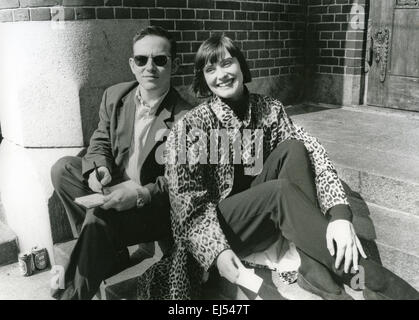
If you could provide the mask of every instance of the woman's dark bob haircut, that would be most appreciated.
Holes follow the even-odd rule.
[[[225,49],[229,52],[231,56],[237,58],[243,75],[243,82],[247,83],[251,81],[251,76],[249,68],[243,54],[237,46],[233,42],[231,39],[223,34],[215,34],[202,43],[197,52],[195,59],[195,72],[192,86],[194,93],[201,97],[209,97],[212,93],[206,83],[203,70],[205,66],[208,62],[212,64],[224,59]]]

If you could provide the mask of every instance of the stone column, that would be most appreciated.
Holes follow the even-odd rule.
[[[19,14],[24,14],[24,9],[15,9],[13,13],[13,21],[0,23],[0,117],[3,140],[0,146],[0,190],[7,223],[17,235],[21,251],[28,251],[34,246],[46,247],[53,260],[51,228],[49,207],[55,207],[50,203],[53,190],[50,179],[50,168],[57,159],[66,155],[77,155],[87,143],[97,124],[100,99],[105,88],[112,84],[133,79],[128,66],[128,59],[131,53],[131,40],[137,30],[148,24],[148,20],[104,20],[86,19],[75,21],[19,21]],[[5,16],[10,10],[3,10],[0,5],[0,18]]]

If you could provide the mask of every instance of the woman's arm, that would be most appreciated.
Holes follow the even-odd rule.
[[[352,263],[356,271],[358,268],[358,250],[365,259],[366,257],[365,253],[353,227],[352,222],[352,213],[350,209],[346,194],[341,183],[334,166],[330,160],[325,149],[316,138],[310,135],[302,128],[293,124],[292,120],[288,117],[282,105],[278,102],[275,103],[278,111],[278,143],[287,139],[295,139],[303,142],[308,152],[315,174],[315,182],[317,191],[317,195],[322,213],[330,213],[331,219],[327,229],[326,236],[327,246],[331,255],[336,257],[335,264],[335,268],[338,269],[342,261],[344,261],[344,270],[347,274]],[[334,246],[334,241],[336,244],[336,250]]]
[[[326,151],[317,138],[310,135],[301,127],[295,125],[286,113],[282,105],[279,101],[274,100],[274,106],[277,111],[278,131],[277,144],[287,139],[295,139],[303,142],[307,150],[315,175],[315,181],[319,203],[322,212],[327,213],[330,209],[330,213],[333,218],[337,217],[350,221],[352,217],[347,197],[339,178],[337,172]]]
[[[176,243],[181,241],[204,269],[208,270],[220,253],[229,247],[228,243],[218,221],[216,208],[218,201],[218,197],[210,192],[210,186],[214,181],[209,164],[194,163],[193,159],[199,159],[199,144],[188,135],[193,125],[187,124],[187,120],[183,119],[174,126],[166,143],[166,167],[165,174],[168,184],[171,206],[172,229]]]

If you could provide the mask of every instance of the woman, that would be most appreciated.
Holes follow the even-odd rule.
[[[220,274],[233,283],[237,281],[242,264],[239,257],[262,250],[274,242],[280,234],[295,244],[302,260],[297,280],[300,286],[327,299],[352,299],[343,289],[343,282],[348,283],[353,275],[349,273],[351,266],[356,270],[362,265],[365,278],[364,296],[368,299],[418,299],[417,291],[395,275],[366,257],[351,222],[352,214],[344,191],[334,167],[320,143],[301,128],[293,124],[279,101],[268,97],[249,93],[245,85],[251,78],[245,59],[237,46],[225,35],[213,35],[200,46],[195,61],[194,91],[201,96],[211,96],[208,100],[189,112],[173,127],[166,144],[168,153],[166,171],[172,209],[172,228],[175,240],[174,251],[146,273],[146,278],[154,277],[154,283],[140,281],[140,298],[157,298],[180,299],[198,298],[203,272],[216,265]],[[257,164],[262,160],[263,166]]]

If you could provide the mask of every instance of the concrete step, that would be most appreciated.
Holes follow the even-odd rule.
[[[417,197],[419,193],[419,133],[419,114],[414,112],[390,111],[365,106],[359,107],[330,108],[308,105],[299,105],[287,109],[294,122],[304,127],[309,133],[318,138],[325,147],[336,166],[341,179],[354,191],[359,193],[365,201],[419,216],[419,201]]]
[[[7,225],[0,221],[0,266],[10,264],[16,262],[18,259],[18,244],[16,235]]]
[[[137,299],[137,280],[138,276],[144,273],[149,267],[160,259],[161,255],[158,253],[151,257],[146,257],[142,262],[107,280],[101,285],[101,295],[102,299],[111,300],[133,300]],[[267,269],[257,268],[254,272],[264,280],[262,288],[259,292],[264,300],[323,300],[318,296],[307,291],[299,287],[297,283],[291,284],[287,284],[282,281],[276,272],[273,272]],[[206,281],[203,286],[202,299],[209,300],[256,300],[256,294],[231,283],[227,280],[219,276],[218,272],[214,271],[208,276]],[[363,300],[362,292],[357,292],[346,286],[345,289],[355,300]]]
[[[267,300],[321,300],[321,298],[302,289],[296,284],[288,285],[283,283],[275,277],[275,273],[260,268],[256,273],[264,279],[264,298]],[[202,299],[209,300],[254,300],[256,296],[254,293],[244,290],[237,286],[232,284],[225,279],[215,275],[208,280],[204,285]],[[107,285],[102,295],[102,299],[111,300],[135,300],[137,291],[137,277],[145,271],[148,267],[144,268],[144,265],[138,265],[129,278]]]
[[[134,247],[130,247],[130,258],[132,262],[132,266],[113,276],[103,281],[100,288],[100,296],[102,300],[137,300],[137,278],[155,263],[159,261],[163,255],[159,245],[156,243],[148,243],[146,244],[142,244]]]
[[[157,252],[154,254],[147,250],[143,251],[141,261],[131,267],[112,277],[107,279],[103,282],[97,295],[97,299],[110,300],[135,300],[137,292],[137,277],[147,270],[150,266],[158,261],[161,257],[161,253],[157,248]],[[321,298],[302,289],[295,283],[290,285],[286,284],[280,280],[277,274],[264,269],[260,269],[255,272],[263,278],[267,289],[264,298],[271,300],[321,300]],[[215,300],[243,300],[254,299],[255,295],[229,283],[226,279],[220,277],[213,273],[204,287],[203,299]],[[389,249],[383,245],[379,245],[379,250],[383,253],[381,257],[386,265],[390,266],[392,262],[395,258],[400,266],[400,260],[405,262],[401,264],[402,268],[389,268],[394,271],[405,268],[407,259],[400,250]],[[355,300],[363,300],[362,293],[357,292],[346,286],[345,289]],[[136,251],[137,259],[142,254]],[[416,286],[417,282],[411,284]],[[72,244],[67,244],[67,248]]]
[[[161,258],[162,254],[160,247],[155,247],[155,243],[143,243],[145,244],[135,245],[128,247],[130,258],[129,267],[117,274],[103,281],[96,297],[97,299],[110,300],[127,300],[136,299],[136,282],[137,276],[143,273],[150,266]],[[62,243],[58,243],[54,245],[54,256],[56,264],[64,266],[69,261],[71,253],[75,245],[77,240],[76,239]]]
[[[365,202],[354,193],[350,193],[349,199],[354,212],[354,225],[359,235],[370,241],[363,242],[365,251],[381,262],[391,270],[419,289],[419,276],[415,270],[419,270],[419,247],[415,237],[419,230],[419,218],[401,212]],[[131,267],[104,281],[101,286],[98,298],[109,300],[135,300],[137,289],[137,277],[150,267],[154,263],[158,261],[162,254],[160,249],[149,244],[141,248],[130,247],[130,256],[135,258],[136,263]],[[319,300],[319,297],[302,289],[296,284],[289,285],[282,282],[275,272],[262,271],[258,271],[271,288],[276,288],[277,291],[271,290],[268,298],[272,300],[288,299],[293,300]],[[241,300],[255,298],[236,286],[232,285],[225,279],[212,276],[204,288],[204,299],[231,300]],[[61,252],[67,252],[67,260],[74,241],[57,245],[56,259],[60,260]],[[362,294],[345,287],[346,291],[357,300],[363,300]]]
[[[419,242],[417,238],[419,234],[419,217],[410,215],[404,212],[387,208],[371,203],[367,203],[357,198],[349,197],[349,201],[354,215],[353,223],[358,234],[365,239],[378,241],[383,244],[401,248],[405,252],[419,257]]]
[[[401,211],[390,209],[370,203],[366,203],[358,198],[349,197],[349,200],[354,213],[353,223],[358,235],[368,241],[363,241],[364,248],[368,254],[405,280],[418,290],[419,290],[419,258],[419,243],[418,239],[419,231],[419,217],[411,215]]]
[[[325,147],[336,167],[349,198],[354,214],[354,225],[359,235],[370,241],[374,252],[385,266],[406,280],[419,290],[419,243],[418,239],[419,231],[419,113],[384,109],[364,106],[354,107],[331,108],[323,105],[300,105],[288,108],[287,111],[295,123],[301,125],[312,135],[318,138]]]
[[[277,274],[269,272],[265,272],[263,276],[266,285],[269,289],[265,291],[264,300],[322,300],[322,298],[316,295],[302,289],[295,283],[290,285],[284,283],[278,279]],[[239,287],[230,283],[225,278],[219,278],[211,282],[204,285],[202,300],[254,300],[256,295],[251,292],[243,290]],[[107,287],[106,292],[106,300],[136,300],[137,284],[137,276],[131,278]],[[353,290],[345,285],[346,292],[352,296],[356,300],[364,300],[362,293]]]
[[[137,264],[142,261],[146,257],[151,257],[155,255],[159,256],[161,253],[157,252],[156,254],[155,252],[154,243],[145,243],[143,244],[135,245],[128,247],[130,258],[130,266]],[[77,240],[75,239],[69,241],[61,243],[54,244],[54,256],[56,265],[65,265],[69,261],[71,253],[75,245]]]

